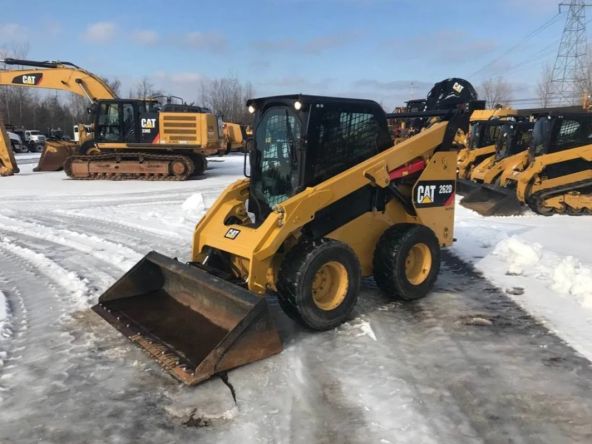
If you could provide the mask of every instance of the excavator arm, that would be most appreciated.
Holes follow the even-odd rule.
[[[22,66],[30,66],[35,69],[21,69],[0,71],[0,85],[61,90],[68,91],[87,98],[92,102],[101,99],[114,99],[118,96],[103,79],[73,64],[66,62],[40,62],[7,58],[1,62],[7,65]]]

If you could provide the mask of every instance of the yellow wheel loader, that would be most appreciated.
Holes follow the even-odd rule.
[[[357,301],[362,276],[374,276],[377,285],[389,296],[411,301],[425,296],[432,288],[440,266],[440,249],[453,243],[456,149],[454,139],[458,129],[467,129],[469,112],[452,110],[410,139],[393,146],[384,111],[374,101],[301,95],[288,95],[249,100],[248,107],[254,114],[254,139],[250,157],[250,177],[235,182],[224,191],[194,228],[192,261],[185,263],[151,252],[102,295],[93,310],[148,353],[177,379],[193,385],[227,370],[281,352],[282,344],[266,301],[275,294],[287,314],[313,330],[329,330],[348,320]],[[459,95],[453,91],[441,104],[456,107]]]
[[[3,123],[0,121],[0,176],[9,176],[19,172],[19,169],[16,162],[12,148],[12,145]]]
[[[516,199],[513,189],[501,193],[499,189],[507,187],[507,178],[503,177],[505,172],[513,171],[527,164],[528,156],[528,147],[532,138],[533,122],[508,122],[503,125],[496,142],[495,154],[486,159],[474,168],[471,175],[471,186],[465,185],[465,189],[474,187],[473,191],[466,194],[460,201],[461,205],[471,209],[482,215],[513,215],[520,214],[525,210]]]

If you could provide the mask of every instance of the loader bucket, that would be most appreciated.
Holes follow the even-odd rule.
[[[513,189],[496,187],[491,185],[482,185],[461,199],[460,204],[465,207],[470,209],[484,216],[506,216],[522,214],[526,209],[517,199],[515,190]]]
[[[34,169],[34,171],[59,171],[63,169],[63,165],[66,159],[72,155],[76,154],[78,151],[78,146],[75,142],[57,141],[47,141],[46,143],[38,164]]]
[[[458,195],[465,196],[477,189],[480,188],[481,184],[465,179],[457,179],[456,191]]]
[[[190,385],[199,383],[218,373],[279,353],[282,349],[282,344],[265,299],[255,295],[244,288],[219,278],[195,266],[182,263],[152,251],[147,255],[101,296],[93,310],[137,345],[142,348],[166,370],[179,380]]]

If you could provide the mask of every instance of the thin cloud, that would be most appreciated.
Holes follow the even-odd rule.
[[[22,25],[15,23],[0,23],[0,39],[6,41],[17,41],[26,40],[27,36],[27,31]]]
[[[180,38],[180,43],[187,47],[194,49],[212,52],[222,52],[228,50],[228,41],[224,35],[214,32],[188,32]]]
[[[84,33],[84,38],[88,41],[94,43],[106,43],[111,41],[114,39],[117,29],[116,23],[111,22],[98,22],[88,25]]]
[[[419,36],[403,40],[399,39],[386,41],[383,45],[394,52],[401,58],[405,60],[410,60],[421,59],[440,64],[445,64],[474,63],[475,59],[485,56],[493,52],[497,48],[498,44],[494,38],[480,38],[460,30],[444,30],[439,32],[426,33]]]
[[[131,36],[133,41],[141,45],[148,46],[152,46],[156,45],[159,41],[159,35],[155,31],[149,30],[140,30],[133,32]]]
[[[256,41],[252,44],[255,49],[262,52],[280,52],[299,53],[317,55],[327,51],[345,46],[356,38],[359,34],[351,32],[346,33],[338,33],[319,36],[303,41],[292,38],[288,38],[276,40],[262,40]]]

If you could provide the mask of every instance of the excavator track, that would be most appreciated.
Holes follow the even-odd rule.
[[[578,182],[548,189],[537,192],[528,197],[526,203],[532,211],[542,215],[564,214],[571,215],[592,215],[592,207],[574,208],[569,205],[569,199],[564,200],[562,210],[548,204],[548,200],[562,195],[566,195],[572,192],[579,192],[584,195],[592,195],[592,181],[586,180]]]
[[[180,181],[185,180],[195,174],[201,174],[205,171],[207,163],[205,157],[200,155],[194,159],[185,155],[167,155],[136,153],[107,153],[98,155],[77,155],[69,157],[64,164],[64,170],[69,177],[78,180],[137,180],[160,181]]]

